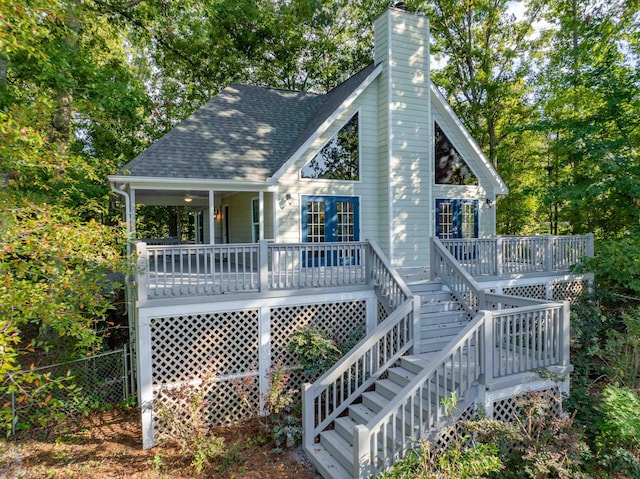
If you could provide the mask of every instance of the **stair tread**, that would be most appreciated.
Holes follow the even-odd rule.
[[[352,479],[352,473],[343,467],[322,444],[318,443],[313,445],[311,449],[304,449],[311,461],[322,475],[324,477],[330,477],[333,479]]]
[[[327,450],[345,469],[348,467],[350,468],[353,460],[353,446],[342,436],[336,430],[325,430],[320,435],[320,442]]]

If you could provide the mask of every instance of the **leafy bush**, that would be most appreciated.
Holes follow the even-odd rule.
[[[519,414],[515,415],[512,423],[505,423],[488,419],[467,422],[469,429],[476,434],[479,442],[496,445],[500,451],[499,455],[509,472],[509,477],[538,479],[549,478],[572,478],[578,475],[585,458],[589,457],[589,450],[583,439],[583,433],[573,425],[573,418],[565,414],[557,415],[555,399],[544,393],[528,393],[517,400]]]
[[[620,294],[636,296],[640,296],[640,236],[632,235],[618,239],[603,240],[596,243],[595,257],[587,259],[579,269],[581,271],[589,271],[595,273],[596,286],[600,289],[605,289]]]
[[[454,443],[453,447],[446,451],[434,451],[428,441],[421,443],[418,449],[409,453],[406,458],[398,462],[388,471],[379,476],[382,479],[476,479],[489,477],[489,474],[502,470],[502,464],[497,454],[497,448],[493,445],[475,443],[469,446],[465,444],[469,438],[463,437]]]
[[[622,446],[636,451],[640,451],[640,397],[632,390],[614,385],[607,385],[604,390],[602,396],[601,409],[603,414],[604,420],[601,426],[600,443],[601,447],[607,447]]]
[[[336,344],[332,338],[311,326],[301,328],[294,333],[290,347],[290,351],[296,355],[299,369],[312,376],[321,373],[330,368],[333,364],[339,360],[342,355],[342,351]]]

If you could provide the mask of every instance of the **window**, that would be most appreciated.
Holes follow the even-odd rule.
[[[436,199],[436,236],[443,239],[478,238],[478,204],[477,200],[462,199]]]
[[[436,122],[434,128],[435,152],[434,158],[435,164],[435,180],[436,184],[462,185],[478,185],[478,180],[469,167]]]
[[[355,181],[359,180],[359,139],[358,114],[356,113],[326,145],[306,164],[301,168],[301,177],[311,179],[325,179],[334,180]]]

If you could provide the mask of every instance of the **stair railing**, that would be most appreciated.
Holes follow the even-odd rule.
[[[401,357],[413,349],[415,324],[419,317],[420,308],[419,299],[414,297],[409,289],[376,245],[370,242],[369,252],[368,273],[369,280],[376,292],[392,309],[386,318],[382,321],[346,355],[312,384],[304,384],[302,401],[303,435],[303,443],[306,448],[311,448],[317,436],[341,414],[356,399],[373,384],[375,380]]]
[[[403,388],[394,401],[390,402],[367,425],[358,425],[354,426],[353,447],[354,456],[352,473],[354,478],[365,478],[377,475],[403,457],[415,444],[416,440],[426,437],[430,430],[446,419],[446,411],[443,402],[455,391],[459,405],[469,405],[475,399],[470,392],[482,374],[481,352],[485,336],[484,331],[485,317],[492,313],[483,311],[474,318],[457,336],[448,348],[440,353],[417,375]]]
[[[456,298],[470,314],[475,315],[486,304],[485,292],[481,289],[479,284],[473,278],[460,264],[438,238],[432,236],[431,241],[431,258],[430,273],[431,279],[439,279],[456,297]]]

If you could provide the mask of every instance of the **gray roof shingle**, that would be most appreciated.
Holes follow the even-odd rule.
[[[126,165],[118,174],[139,177],[236,180],[243,181],[263,181],[274,174],[287,160],[327,118],[362,82],[371,72],[374,66],[370,65],[325,95],[237,84],[230,85]]]

